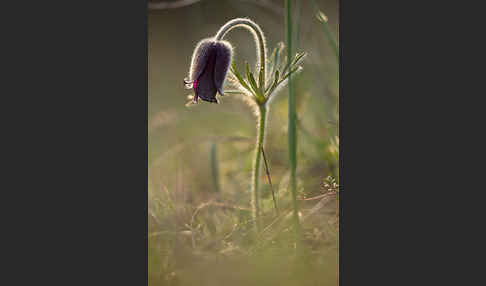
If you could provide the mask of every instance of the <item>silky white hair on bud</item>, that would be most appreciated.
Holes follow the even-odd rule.
[[[219,93],[224,96],[223,87],[226,81],[228,69],[232,62],[233,54],[233,46],[227,41],[223,41],[221,40],[214,43],[217,48],[217,58],[214,73],[214,80]]]
[[[195,93],[194,102],[197,102],[198,98],[208,102],[217,103],[216,94],[224,95],[223,91],[223,87],[232,58],[232,47],[230,43],[226,41],[217,40],[214,38],[207,38],[200,41],[196,46],[192,55],[188,78],[184,80],[187,89],[193,88]]]
[[[191,59],[191,63],[189,71],[188,81],[192,82],[193,81],[202,73],[202,69],[199,67],[204,67],[204,64],[205,66],[207,60],[207,56],[206,56],[210,49],[210,46],[213,40],[213,38],[207,38],[198,42],[193,52],[192,58]]]
[[[207,60],[207,54],[210,50],[212,44],[216,43],[220,43],[228,49],[230,58],[230,64],[233,56],[233,48],[230,42],[221,40],[219,41],[215,41],[214,36],[210,38],[206,38],[202,40],[197,43],[192,55],[190,69],[189,67],[188,81],[193,81],[202,73],[202,69],[205,65]]]

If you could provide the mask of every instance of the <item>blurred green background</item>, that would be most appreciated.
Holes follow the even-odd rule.
[[[192,90],[184,90],[183,79],[187,76],[193,49],[201,39],[213,36],[222,25],[232,18],[249,17],[260,25],[266,36],[269,54],[279,41],[285,42],[284,1],[216,0],[205,0],[174,9],[148,9],[148,46],[149,222],[149,285],[310,285],[337,285],[337,200],[326,201],[303,225],[310,258],[305,267],[296,269],[286,234],[287,228],[283,222],[280,229],[270,230],[274,234],[255,242],[244,237],[247,231],[245,223],[249,218],[245,209],[250,207],[250,175],[256,132],[255,118],[250,109],[243,101],[230,95],[218,98],[220,104],[201,103],[190,108],[184,107]],[[307,51],[302,72],[295,77],[298,123],[298,159],[297,168],[299,199],[310,198],[323,195],[329,189],[324,180],[330,176],[339,184],[338,151],[338,62],[329,41],[330,34],[338,43],[338,0],[328,1],[293,1],[294,52]],[[265,151],[278,204],[285,211],[291,199],[286,187],[288,177],[287,128],[287,100],[288,92],[285,87],[272,103],[269,114]],[[234,60],[241,72],[245,60],[254,65],[256,57],[254,40],[249,32],[243,29],[235,29],[226,38],[234,47]],[[262,167],[260,186],[264,213],[270,225],[274,213],[269,184]],[[322,200],[300,200],[303,218]],[[329,34],[316,15],[317,7],[328,17]],[[202,204],[215,201],[214,206]]]

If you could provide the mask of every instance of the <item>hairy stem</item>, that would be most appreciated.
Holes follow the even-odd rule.
[[[228,22],[220,28],[215,37],[215,40],[220,41],[231,29],[238,27],[242,27],[247,29],[253,34],[255,41],[257,49],[258,59],[257,68],[257,72],[260,72],[260,68],[263,73],[263,82],[265,82],[266,74],[265,68],[266,64],[266,44],[264,35],[261,29],[256,23],[249,19],[243,18],[237,18]]]
[[[253,218],[255,222],[257,230],[260,231],[261,227],[260,216],[260,207],[258,187],[259,185],[259,176],[261,156],[261,152],[263,145],[265,133],[266,111],[267,113],[266,106],[263,104],[259,106],[257,136],[254,157],[252,172],[252,179],[251,192],[252,198]]]
[[[251,192],[252,198],[253,218],[255,222],[257,231],[261,230],[260,213],[260,206],[258,189],[259,183],[259,175],[261,156],[261,151],[264,139],[266,116],[266,107],[264,103],[258,103],[258,114],[257,139],[255,148],[255,152],[252,171],[252,177]],[[266,44],[263,32],[259,26],[250,19],[242,18],[237,18],[228,22],[220,28],[215,37],[216,41],[222,40],[225,35],[234,28],[239,27],[245,28],[253,34],[256,45],[258,61],[257,64],[257,74],[262,74],[262,81],[258,81],[265,83],[266,73]],[[264,90],[264,85],[259,87]]]

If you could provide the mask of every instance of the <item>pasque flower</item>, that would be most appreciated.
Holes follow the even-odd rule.
[[[297,53],[294,58],[282,58],[284,44],[279,44],[274,50],[269,61],[267,61],[266,41],[262,30],[256,23],[249,19],[243,18],[238,18],[229,21],[221,27],[213,38],[205,39],[199,42],[194,51],[189,72],[189,77],[184,80],[186,87],[194,89],[193,103],[197,103],[198,97],[207,102],[217,103],[216,94],[223,95],[223,88],[227,73],[232,60],[232,47],[230,43],[221,39],[234,28],[241,27],[250,31],[254,38],[257,56],[257,62],[253,72],[246,61],[244,75],[240,74],[234,61],[231,68],[231,73],[228,77],[230,85],[237,90],[225,90],[224,93],[242,96],[249,105],[253,107],[257,118],[257,136],[252,171],[251,187],[253,215],[257,230],[261,228],[260,215],[260,208],[258,188],[259,184],[259,169],[264,142],[267,113],[270,102],[281,89],[287,84],[291,74],[297,73],[302,69],[300,65],[306,53]]]
[[[300,64],[306,53],[299,53],[292,59],[282,58],[284,46],[281,42],[274,50],[268,62],[267,60],[266,43],[263,32],[259,26],[251,20],[243,18],[238,18],[230,21],[221,27],[214,37],[204,39],[198,43],[193,53],[188,77],[183,80],[187,88],[195,90],[192,98],[192,103],[197,103],[198,97],[207,102],[217,103],[216,94],[234,94],[243,95],[252,106],[265,107],[270,100],[286,85],[290,74],[296,73],[301,70]],[[228,77],[231,86],[237,89],[223,91],[223,86],[232,61],[233,49],[230,43],[221,39],[229,32],[236,27],[243,27],[252,33],[256,44],[257,64],[253,73],[246,63],[246,73],[239,73],[234,62]]]
[[[211,38],[200,41],[193,53],[191,65],[189,73],[189,77],[184,80],[187,88],[193,88],[195,94],[192,101],[197,103],[198,97],[207,102],[218,103],[216,96],[217,91],[220,95],[224,95],[223,90],[223,85],[231,62],[232,54],[232,48],[230,43],[225,41],[218,41],[212,38]]]

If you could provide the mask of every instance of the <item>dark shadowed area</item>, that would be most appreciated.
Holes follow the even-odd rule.
[[[276,215],[270,185],[262,162],[259,191],[261,195],[263,230],[255,236],[251,236],[250,193],[252,163],[256,132],[256,120],[252,110],[245,102],[233,95],[218,96],[219,104],[204,102],[186,108],[188,97],[194,91],[185,89],[183,81],[188,75],[193,49],[201,39],[214,36],[222,25],[233,18],[247,17],[259,24],[265,34],[269,55],[279,42],[285,42],[284,1],[220,0],[183,1],[189,4],[174,8],[162,4],[182,1],[150,2],[156,9],[148,9],[148,61],[149,207],[149,285],[338,285],[338,186],[339,182],[338,91],[338,62],[333,45],[338,41],[338,1],[293,1],[293,51],[308,53],[302,64],[303,70],[293,78],[297,101],[297,185],[303,235],[304,255],[297,256],[292,238],[291,197],[287,187],[289,178],[289,161],[287,132],[288,116],[288,89],[283,88],[270,104],[264,149],[280,215]],[[252,35],[243,29],[235,29],[224,38],[233,45],[233,59],[240,71],[244,71],[244,60],[254,66],[256,59],[255,45]]]

